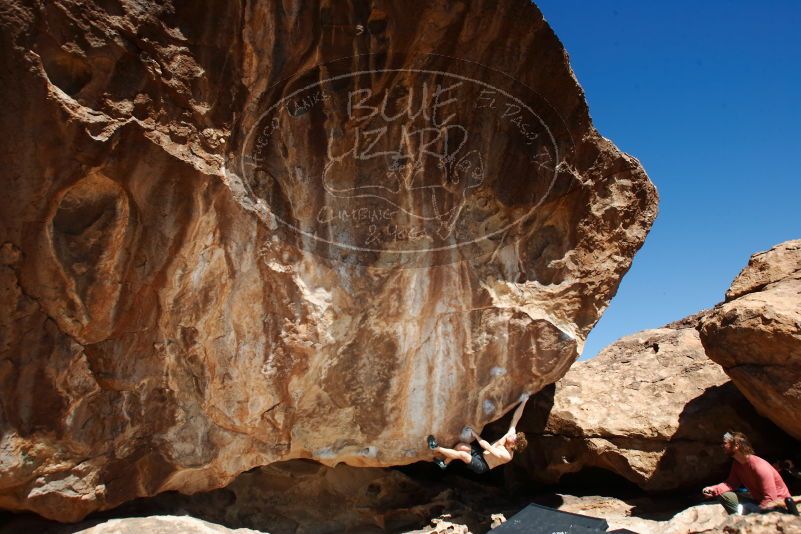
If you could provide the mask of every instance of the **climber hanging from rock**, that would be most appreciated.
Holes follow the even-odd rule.
[[[431,434],[427,438],[428,447],[445,458],[435,457],[434,461],[441,469],[445,469],[452,460],[459,460],[465,463],[470,470],[479,474],[485,473],[496,467],[507,463],[511,461],[515,452],[521,452],[528,445],[523,432],[517,432],[515,428],[521,417],[530,394],[524,393],[520,398],[520,403],[513,415],[512,421],[508,430],[501,438],[491,444],[483,439],[470,427],[465,427],[461,436],[461,441],[452,448],[440,447],[435,437]],[[474,437],[476,441],[470,444]]]

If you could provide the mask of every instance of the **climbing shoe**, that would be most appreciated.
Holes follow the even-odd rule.
[[[436,439],[433,435],[429,435],[427,438],[427,443],[430,449],[435,449],[438,447],[438,443]]]

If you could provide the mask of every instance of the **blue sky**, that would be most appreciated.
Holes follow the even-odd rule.
[[[660,216],[605,314],[588,338],[583,357],[590,357],[620,337],[644,329],[657,327],[718,303],[751,254],[801,236],[801,0],[753,2],[713,0],[703,1],[673,0],[669,2],[586,0],[541,0],[536,2],[568,51],[575,74],[585,91],[595,127],[624,151],[638,157],[660,192]]]

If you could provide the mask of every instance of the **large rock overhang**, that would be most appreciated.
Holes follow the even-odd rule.
[[[478,428],[504,414],[523,391],[534,391],[560,378],[581,351],[584,340],[608,304],[657,214],[657,193],[637,160],[623,153],[595,130],[564,50],[536,7],[527,1],[432,4],[386,3],[381,11],[362,1],[339,10],[315,2],[171,4],[59,0],[42,5],[14,2],[0,14],[0,96],[12,112],[0,114],[6,149],[0,151],[6,194],[1,196],[2,359],[0,363],[2,454],[0,505],[68,521],[139,496],[175,489],[188,493],[220,487],[250,468],[293,457],[363,466],[400,465],[428,457],[421,439],[430,432],[454,441],[465,423]]]

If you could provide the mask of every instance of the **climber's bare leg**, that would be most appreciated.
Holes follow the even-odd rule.
[[[471,449],[470,445],[460,442],[451,449],[442,447],[438,447],[434,450],[445,457],[445,463],[447,464],[454,460],[459,460],[468,464],[472,461]]]
[[[452,448],[455,450],[463,452],[471,453],[472,449],[471,445],[468,444],[463,442],[459,442]]]

